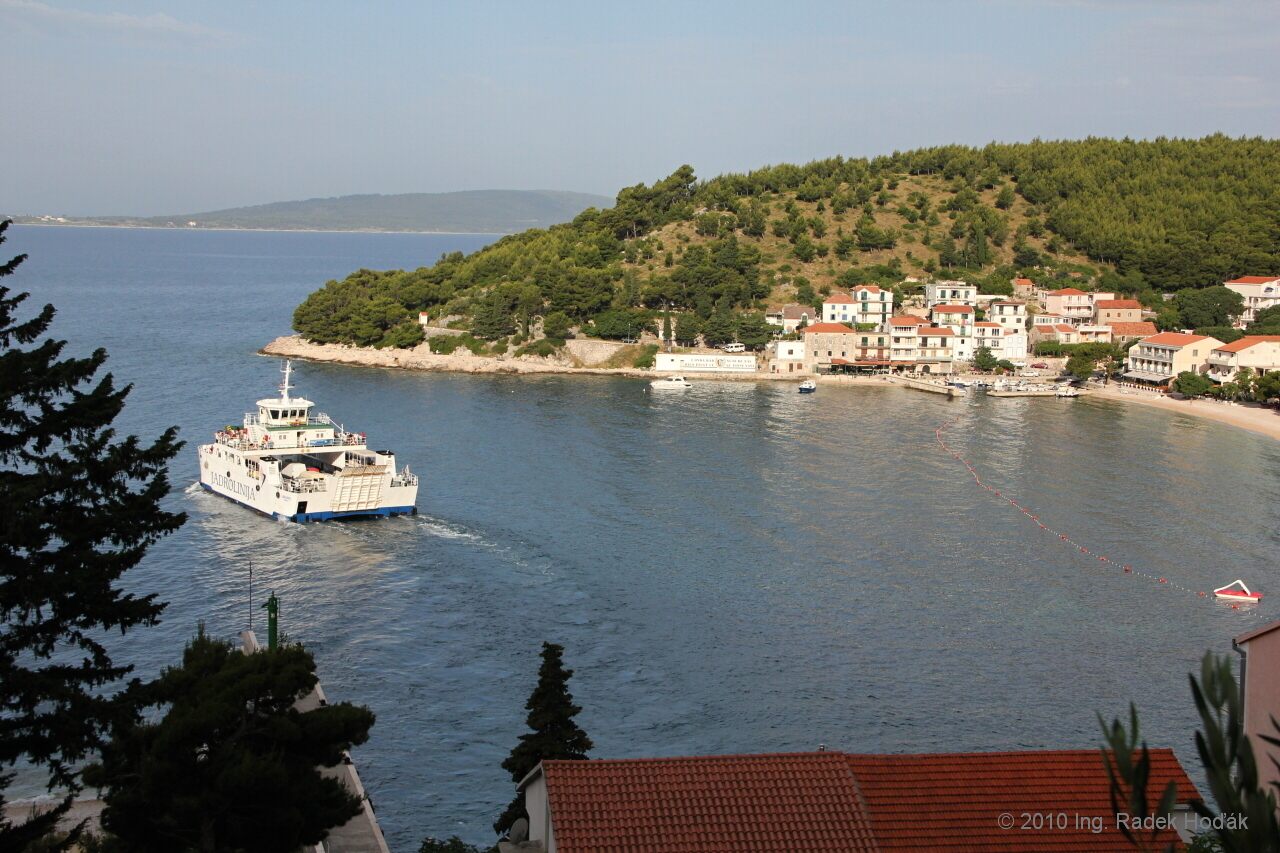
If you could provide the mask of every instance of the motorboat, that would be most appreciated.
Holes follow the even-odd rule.
[[[1214,590],[1215,596],[1220,599],[1249,603],[1255,603],[1261,600],[1264,594],[1251,591],[1242,579],[1238,579],[1229,584]]]
[[[656,390],[683,390],[692,387],[692,383],[688,382],[683,376],[670,376],[662,379],[654,380],[650,383],[650,387]]]
[[[817,388],[816,380],[809,379],[802,382],[798,387],[799,393],[804,394],[814,393]]]
[[[1081,392],[1077,389],[1068,385],[1058,386],[1055,392],[1055,396],[1061,398],[1073,398],[1081,396]]]

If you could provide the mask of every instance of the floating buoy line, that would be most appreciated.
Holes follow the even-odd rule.
[[[1173,588],[1202,599],[1210,599],[1211,593],[1190,588],[1166,577],[1147,572],[1130,564],[1117,561],[1104,554],[1091,550],[1085,545],[1073,539],[1066,533],[1052,528],[1028,507],[984,481],[976,467],[958,451],[947,443],[944,436],[946,432],[964,418],[963,413],[946,421],[934,430],[937,441],[941,448],[962,464],[978,486],[1018,511],[1028,520],[1045,533],[1056,536],[1059,542],[1076,548],[1082,556],[1092,558],[1100,563],[1121,569],[1123,573],[1142,578],[1157,584]],[[1248,606],[1249,602],[1230,604],[1231,609],[1238,610]],[[1212,596],[1226,598],[1219,594],[1228,587],[1223,587],[1213,591]],[[1243,585],[1242,580],[1235,582]]]

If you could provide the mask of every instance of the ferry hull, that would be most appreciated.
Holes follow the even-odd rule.
[[[417,514],[417,509],[415,505],[380,507],[363,510],[306,512],[289,514],[260,507],[231,494],[225,492],[206,482],[200,482],[201,487],[208,492],[220,496],[272,518],[300,523],[351,518],[384,517]]]

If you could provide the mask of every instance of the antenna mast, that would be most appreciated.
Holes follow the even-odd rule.
[[[282,370],[283,376],[283,380],[280,387],[282,402],[287,405],[289,402],[289,391],[291,387],[289,380],[291,375],[291,361],[286,359]]]

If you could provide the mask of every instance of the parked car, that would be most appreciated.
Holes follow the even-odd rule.
[[[723,351],[730,353],[743,353],[746,349],[745,344],[735,342],[733,343],[728,343],[722,346]]]
[[[1032,368],[1041,369],[1048,369],[1047,363],[1043,362],[1037,362],[1030,365]]]

